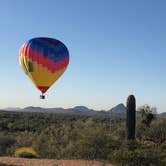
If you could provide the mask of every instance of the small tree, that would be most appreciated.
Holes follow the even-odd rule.
[[[126,118],[127,134],[127,139],[130,140],[134,140],[135,138],[135,133],[136,117],[136,103],[134,95],[130,95],[127,99],[126,114]]]
[[[141,113],[142,123],[144,124],[148,127],[149,127],[151,123],[156,117],[157,111],[156,107],[152,107],[152,108],[148,105],[144,105],[142,106],[137,110]]]

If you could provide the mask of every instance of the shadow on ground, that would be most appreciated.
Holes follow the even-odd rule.
[[[17,165],[9,164],[0,163],[0,166],[15,166]]]

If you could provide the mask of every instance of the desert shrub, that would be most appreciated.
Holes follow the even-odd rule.
[[[0,138],[0,155],[4,156],[5,155],[7,154],[9,148],[15,143],[15,139],[14,138],[1,135]]]
[[[155,144],[159,144],[158,145],[163,143],[166,142],[166,123],[165,119],[163,119],[156,121],[152,122],[151,126],[149,130],[147,130],[146,137],[146,139],[155,143]]]
[[[31,147],[22,147],[20,148],[15,151],[15,155],[16,157],[31,158],[38,158],[39,156],[37,152]]]
[[[166,154],[162,151],[159,149],[141,149],[131,150],[125,149],[121,149],[119,150],[115,150],[110,158],[111,162],[115,163],[116,165],[131,166],[164,166],[166,165],[166,161],[165,160]]]
[[[111,135],[105,130],[103,126],[97,126],[96,128],[91,126],[90,122],[87,123],[88,127],[84,128],[81,133],[76,142],[76,146],[75,151],[77,152],[77,156],[78,158],[89,159],[107,159],[108,154],[115,149],[118,149],[120,145],[121,144],[117,141],[112,139]]]
[[[126,124],[122,123],[118,124],[117,123],[116,127],[113,128],[113,129],[110,133],[112,137],[116,140],[118,140],[123,141],[124,139],[125,137],[126,139]]]
[[[151,124],[152,125],[148,127],[140,123],[137,126],[137,137],[136,137],[139,141],[144,142],[146,143],[147,141],[152,143],[156,145],[160,145],[165,142],[166,142],[166,123],[165,119],[156,119],[158,120],[154,120]]]

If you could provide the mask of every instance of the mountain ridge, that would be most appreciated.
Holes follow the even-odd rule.
[[[72,108],[60,108],[62,107],[56,108],[57,107],[53,108],[47,108],[39,107],[29,106],[24,108],[20,108],[16,107],[18,108],[3,109],[3,110],[8,111],[25,112],[33,112],[50,113],[58,113],[71,114],[86,115],[90,116],[97,115],[111,115],[109,110],[114,109],[114,116],[115,114],[116,116],[116,111],[115,109],[118,108],[119,110],[118,104],[116,108],[116,106],[108,110],[97,110],[91,109],[85,106],[76,106]],[[122,112],[122,114],[125,114],[125,109],[120,111]],[[124,104],[123,107],[124,108],[125,108]],[[119,111],[118,113],[117,115],[119,115]],[[122,103],[121,104],[122,106]]]
[[[124,117],[126,113],[126,108],[124,104],[122,103],[121,103],[117,105],[108,110],[97,110],[91,109],[85,106],[76,106],[72,108],[61,108],[63,107],[47,108],[41,107],[29,106],[24,108],[14,107],[16,108],[9,107],[4,109],[0,109],[2,111],[6,111],[23,112],[31,112],[48,113],[58,113],[69,114],[84,115],[91,116],[96,115],[113,116],[120,116]],[[166,117],[166,112],[162,112],[157,115],[159,117]]]

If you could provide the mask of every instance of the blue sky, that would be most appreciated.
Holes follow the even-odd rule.
[[[54,107],[72,107],[78,105],[84,105],[96,109],[108,109],[121,102],[126,103],[126,97],[130,94],[135,94],[137,101],[137,106],[147,104],[157,107],[159,112],[166,111],[166,37],[166,0],[82,0],[27,0],[0,0],[0,14],[1,18],[0,25],[0,49],[1,59],[0,63],[1,87],[0,108],[9,107],[23,107],[31,105],[35,106]],[[39,92],[33,85],[22,71],[18,62],[18,52],[21,45],[29,39],[37,36],[43,36],[52,37],[61,40],[68,47],[70,54],[70,63],[68,69],[60,79],[51,87],[47,93],[47,99],[44,101],[39,99]]]

